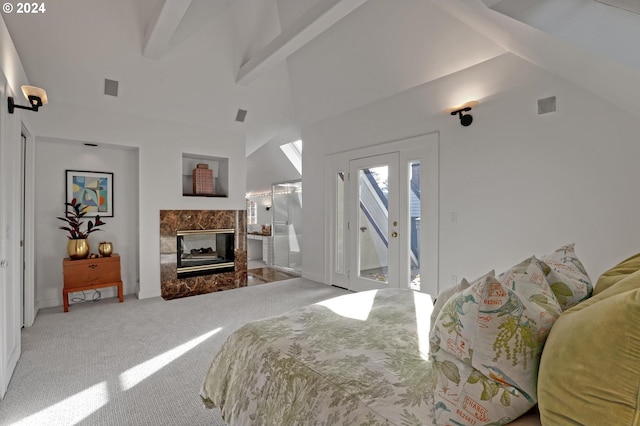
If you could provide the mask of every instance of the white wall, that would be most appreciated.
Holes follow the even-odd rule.
[[[206,209],[245,210],[246,176],[246,163],[244,138],[241,134],[150,119],[140,115],[120,114],[97,109],[83,108],[61,102],[52,102],[39,113],[38,136],[64,140],[89,142],[127,147],[138,148],[139,168],[139,235],[140,281],[138,297],[143,298],[160,296],[159,214],[162,209]],[[223,198],[182,197],[182,153],[199,154],[209,157],[229,157],[229,197]]]
[[[640,229],[636,224],[640,213],[640,199],[636,196],[640,170],[636,165],[640,150],[637,140],[637,117],[571,84],[510,55],[506,55],[436,81],[306,127],[302,131],[305,148],[303,156],[304,207],[305,211],[303,260],[305,276],[318,279],[324,277],[325,208],[323,157],[329,154],[436,131],[440,132],[439,287],[451,286],[451,276],[475,278],[493,268],[500,272],[526,257],[545,254],[566,243],[575,242],[577,253],[594,281],[606,269],[625,257],[637,252]],[[476,85],[485,95],[472,113],[475,122],[469,127],[464,127],[434,102],[453,90]],[[537,99],[557,95],[558,113],[537,116]],[[511,87],[507,91],[493,90],[496,79]],[[450,212],[457,212],[457,223],[450,222]]]
[[[38,138],[36,142],[36,182],[47,184],[37,184],[35,190],[36,206],[36,303],[39,308],[62,305],[62,259],[66,257],[67,233],[58,227],[65,224],[55,217],[64,216],[66,196],[65,170],[82,170],[104,172],[114,173],[113,187],[114,193],[113,207],[115,216],[102,218],[105,223],[99,230],[89,235],[91,253],[97,253],[99,241],[112,241],[115,252],[120,255],[122,280],[125,294],[137,294],[138,266],[138,220],[139,216],[138,195],[138,149],[109,146],[89,147],[82,143],[46,138]],[[101,289],[102,297],[116,297],[115,288]],[[79,297],[79,294],[70,294],[70,298]]]
[[[293,142],[301,138],[298,132],[286,132],[271,140],[247,157],[247,192],[259,193],[267,191],[271,191],[272,184],[275,183],[300,179],[301,175],[291,163],[281,149],[281,145]]]
[[[368,104],[492,58],[505,52],[503,48],[434,5],[432,1],[416,0],[391,1],[387,0],[368,0],[287,59],[295,113],[300,127],[306,127],[318,121]],[[279,0],[277,4],[286,6],[291,0]]]

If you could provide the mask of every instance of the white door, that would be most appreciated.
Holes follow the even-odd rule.
[[[409,288],[434,295],[438,293],[439,195],[439,151],[438,134],[434,133],[328,156],[325,166],[326,179],[325,183],[327,243],[325,247],[327,280],[330,284],[356,291],[388,287]]]
[[[399,269],[399,242],[405,238],[400,231],[400,211],[398,178],[399,154],[396,152],[349,161],[349,171],[350,198],[349,203],[350,257],[349,289],[356,291],[401,286],[398,279]]]
[[[20,301],[21,283],[19,282],[22,265],[19,265],[19,213],[15,208],[20,202],[19,186],[20,182],[20,123],[16,120],[10,120],[6,107],[6,103],[0,103],[0,168],[2,172],[0,182],[0,227],[2,234],[0,241],[0,399],[3,398],[20,355],[21,347],[21,310]],[[6,100],[8,89],[6,81],[2,77],[0,72],[0,99]]]

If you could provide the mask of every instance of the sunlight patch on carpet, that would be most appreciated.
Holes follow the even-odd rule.
[[[77,424],[98,410],[109,402],[109,394],[106,382],[101,382],[42,410],[13,424],[23,426],[31,425],[38,426],[49,424],[53,421],[59,424]]]
[[[132,388],[144,380],[157,372],[215,334],[223,329],[220,327],[193,339],[185,343],[144,362],[120,374],[119,378],[122,389],[126,391]]]

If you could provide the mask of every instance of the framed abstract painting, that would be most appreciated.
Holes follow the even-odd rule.
[[[113,173],[107,172],[80,171],[78,170],[66,170],[66,199],[68,203],[75,197],[79,203],[80,202],[87,213],[87,217],[99,215],[102,217],[114,217],[113,190]]]

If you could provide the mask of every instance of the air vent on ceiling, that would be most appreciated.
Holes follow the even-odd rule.
[[[235,121],[236,120],[238,122],[244,122],[246,117],[247,111],[242,109],[238,109],[238,110]]]
[[[556,107],[556,98],[557,97],[554,96],[545,98],[538,100],[538,114],[540,115],[549,113],[556,112],[557,108]]]
[[[116,97],[118,96],[118,81],[107,79],[105,79],[104,86],[104,94]]]

